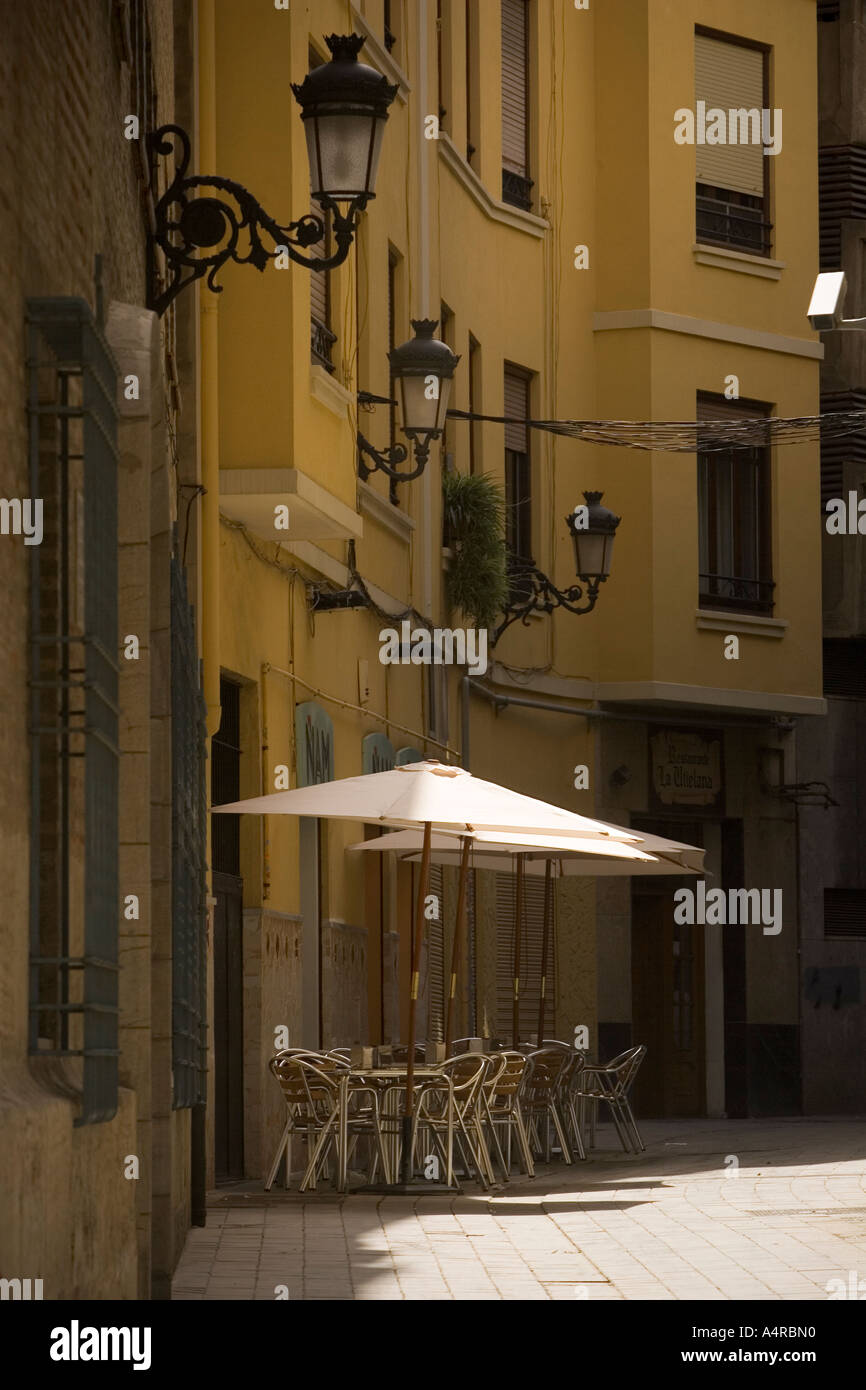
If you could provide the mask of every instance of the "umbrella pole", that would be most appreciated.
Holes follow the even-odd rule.
[[[408,1020],[408,1040],[406,1098],[402,1129],[403,1135],[402,1180],[404,1184],[410,1184],[413,1176],[412,1147],[411,1139],[414,1104],[414,1089],[416,1010],[419,986],[420,960],[423,938],[424,911],[428,885],[431,848],[431,822],[425,822],[422,858],[416,905],[411,965],[411,979]]]
[[[550,929],[552,898],[552,862],[549,857],[546,862],[545,874],[541,970],[539,1012],[537,1038],[538,1046],[542,1045],[544,1036],[546,1008],[546,992],[548,957],[548,945]]]
[[[468,876],[468,869],[471,840],[467,835],[463,841],[455,925],[451,962],[449,994],[448,1001],[445,1034],[446,1058],[450,1053],[453,1031],[454,1007],[458,964],[466,913],[466,892]]]
[[[524,871],[525,855],[517,855],[514,948],[513,977],[513,1045],[516,1049],[519,1045],[520,1022],[519,1024],[520,962]]]

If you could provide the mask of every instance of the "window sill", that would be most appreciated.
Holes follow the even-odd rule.
[[[365,481],[358,479],[358,495],[359,511],[364,515],[369,516],[408,545],[416,525],[414,519],[396,507]]]
[[[350,392],[344,387],[323,367],[311,362],[310,377],[310,391],[312,396],[341,420],[345,420],[353,399]]]
[[[352,26],[357,33],[363,35],[366,41],[360,61],[368,63],[381,72],[393,83],[397,84],[397,98],[404,106],[412,89],[407,76],[378,35],[370,26],[360,11],[358,4],[351,4]]]
[[[695,611],[696,627],[700,630],[755,636],[779,640],[785,637],[789,625],[788,621],[747,612],[697,608]]]
[[[787,263],[749,253],[703,243],[697,243],[692,247],[695,263],[779,281]]]
[[[440,130],[437,146],[440,157],[488,218],[526,233],[540,240],[549,229],[550,225],[546,219],[503,202],[492,196],[478,175],[461,154],[448,134]]]

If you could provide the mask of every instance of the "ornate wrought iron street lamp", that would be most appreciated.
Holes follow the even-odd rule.
[[[532,612],[549,613],[561,607],[576,615],[584,615],[592,611],[597,601],[600,585],[609,577],[614,537],[621,519],[601,504],[602,492],[584,492],[585,501],[565,518],[573,540],[576,574],[581,583],[560,592],[530,558],[509,555],[508,572],[511,586],[509,600],[504,610],[504,618],[494,632],[491,645],[495,645],[504,631],[518,619],[527,625]],[[585,592],[587,601],[580,605]]]
[[[189,175],[190,140],[183,128],[171,124],[159,128],[147,138],[151,155],[170,154],[177,143],[174,178],[155,207],[155,227],[150,238],[152,289],[148,305],[162,315],[181,289],[206,275],[209,289],[222,292],[214,278],[227,260],[252,264],[260,271],[280,253],[320,274],[345,262],[353,239],[356,217],[373,197],[385,122],[397,89],[381,73],[357,60],[365,38],[352,34],[325,38],[332,59],[309,72],[301,84],[292,84],[304,124],[310,168],[312,198],[331,219],[335,249],[329,257],[316,258],[301,253],[325,238],[325,218],[310,213],[284,226],[275,221],[241,184],[217,175]],[[153,271],[154,248],[162,249],[168,274],[168,285],[157,293]],[[275,243],[270,251],[261,242],[262,231]],[[202,188],[216,190],[221,196],[202,195]],[[250,249],[241,250],[242,233]]]
[[[364,481],[379,468],[396,482],[408,482],[422,474],[428,460],[431,442],[441,437],[445,424],[450,387],[459,358],[445,343],[433,336],[438,320],[411,320],[415,336],[388,354],[401,417],[401,430],[413,444],[415,470],[401,472],[399,466],[408,456],[407,448],[399,443],[386,450],[378,451],[358,432],[359,460],[359,475]],[[365,463],[364,458],[372,459],[372,465]]]

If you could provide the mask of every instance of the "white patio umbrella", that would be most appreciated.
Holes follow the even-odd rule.
[[[633,830],[635,843],[609,840],[602,847],[589,836],[577,842],[574,836],[535,836],[499,831],[478,830],[470,835],[449,831],[434,831],[431,841],[432,858],[438,863],[455,866],[460,864],[463,840],[469,839],[472,850],[472,860],[474,868],[495,870],[503,868],[503,861],[519,854],[525,856],[526,872],[537,875],[544,874],[546,860],[557,861],[561,875],[596,876],[703,874],[704,848]],[[401,861],[417,861],[423,846],[423,837],[418,830],[400,830],[348,846],[351,851],[396,852]]]
[[[211,808],[217,813],[293,814],[300,816],[335,818],[408,827],[423,826],[424,835],[414,928],[408,1026],[407,1084],[403,1170],[405,1183],[411,1182],[411,1155],[408,1141],[414,1104],[414,1057],[418,969],[423,933],[423,912],[429,877],[430,841],[433,828],[471,832],[476,829],[508,830],[523,833],[550,832],[579,839],[592,838],[596,844],[633,842],[638,838],[627,831],[613,831],[610,826],[475,777],[463,769],[432,760],[408,764],[389,771],[336,780]]]
[[[407,764],[388,771],[331,781],[212,808],[223,813],[294,814],[300,816],[335,818],[408,827],[435,825],[437,829],[469,833],[480,829],[516,831],[520,833],[592,836],[624,842],[637,842],[639,835],[478,778],[463,769],[431,760]]]

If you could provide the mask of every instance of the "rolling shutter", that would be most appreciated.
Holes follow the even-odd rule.
[[[329,329],[329,272],[312,271],[309,273],[311,318],[324,327]],[[308,253],[312,258],[323,259],[327,254],[327,243],[328,239],[327,234],[324,239],[309,248]]]
[[[439,917],[425,922],[425,949],[422,967],[423,977],[420,983],[420,992],[426,1003],[427,1022],[426,1041],[442,1041],[444,1037],[444,1004],[445,1000],[444,983],[445,975],[444,952],[444,923],[443,870],[441,865],[431,864],[429,870],[428,895],[436,895],[439,905]]]
[[[503,167],[524,177],[528,175],[527,143],[528,83],[528,20],[526,0],[502,0],[501,12],[502,24],[502,159]]]
[[[724,110],[727,138],[738,137],[731,129],[730,112],[739,112],[739,141],[751,140],[754,134],[751,122],[745,122],[744,111],[758,111],[758,128],[764,103],[764,55],[762,51],[698,34],[695,38],[695,100],[705,102],[708,114],[712,108]],[[762,143],[696,144],[696,178],[699,183],[760,197],[764,194],[764,160]]]
[[[538,1019],[543,932],[544,896],[544,875],[527,873],[524,877],[523,916],[521,930],[520,988],[520,1019],[521,1041],[537,1031]],[[513,981],[516,873],[496,873],[497,974],[497,1030],[500,1039],[509,1042],[512,1037],[513,1013]],[[548,951],[547,986],[548,1012],[545,1019],[549,1037],[553,1028],[552,1001],[555,996],[555,963],[551,940]]]
[[[522,371],[506,365],[504,375],[504,417],[513,420],[526,420],[529,416],[529,379]],[[527,426],[518,424],[505,424],[505,448],[521,453],[529,453]]]

